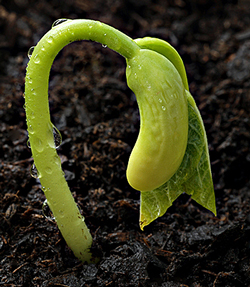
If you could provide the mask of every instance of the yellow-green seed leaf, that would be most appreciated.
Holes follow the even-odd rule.
[[[172,204],[175,199],[184,192],[190,195],[198,203],[212,212],[216,215],[215,197],[211,172],[206,135],[203,123],[198,109],[190,93],[186,91],[188,102],[189,125],[187,149],[182,162],[179,168],[169,181],[168,181],[160,187],[151,191],[143,192],[141,194],[140,219],[140,226],[142,230],[146,226],[159,217],[163,215]]]
[[[143,192],[151,190],[160,186],[170,179],[180,166],[186,149],[188,133],[188,113],[187,100],[183,83],[179,73],[173,64],[164,56],[154,51],[146,49],[141,49],[133,58],[127,61],[128,65],[126,72],[128,85],[136,96],[140,112],[140,131],[135,145],[130,156],[127,171],[127,176],[129,184],[134,188]]]

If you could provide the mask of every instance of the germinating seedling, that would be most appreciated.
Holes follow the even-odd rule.
[[[163,215],[171,204],[184,191],[200,204],[216,214],[214,193],[209,159],[206,135],[200,114],[189,91],[185,68],[179,55],[173,47],[163,40],[152,38],[146,38],[134,40],[117,30],[101,22],[89,20],[74,20],[60,19],[53,24],[52,28],[29,52],[30,60],[28,64],[25,82],[25,103],[29,142],[34,160],[31,173],[40,180],[49,207],[66,242],[80,260],[89,262],[93,261],[90,249],[92,242],[92,238],[67,185],[56,150],[61,140],[59,131],[51,124],[48,100],[48,86],[50,70],[55,57],[62,48],[73,41],[82,40],[90,40],[98,42],[117,52],[125,58],[127,63],[126,74],[128,85],[135,94],[138,102],[141,121],[139,135],[130,157],[127,169],[127,179],[131,186],[141,192],[140,223],[141,229],[157,218]]]

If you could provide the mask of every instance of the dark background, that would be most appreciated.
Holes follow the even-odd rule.
[[[250,149],[250,118],[250,5],[249,1],[172,0],[144,1],[131,0],[85,1],[46,1],[10,0],[0,2],[0,285],[7,286],[154,286],[168,287],[183,286],[201,287],[250,286],[250,219],[249,212],[250,190]],[[114,52],[104,48],[99,44],[84,42],[70,44],[60,52],[52,67],[50,86],[50,105],[53,122],[62,134],[63,142],[58,150],[69,185],[94,237],[94,250],[102,257],[97,265],[84,265],[76,259],[66,245],[55,224],[43,216],[42,207],[45,198],[38,182],[30,176],[31,153],[28,147],[23,96],[25,71],[28,60],[27,53],[51,27],[52,23],[59,18],[85,18],[99,20],[111,25],[134,38],[148,36],[159,37],[169,42],[178,50],[186,66],[190,89],[201,112],[207,132],[216,199],[218,216],[214,217],[184,194],[177,199],[165,215],[146,227],[143,233],[139,228],[139,193],[129,187],[125,175],[128,158],[138,134],[139,120],[137,105],[134,96],[127,86],[125,78],[125,60]]]

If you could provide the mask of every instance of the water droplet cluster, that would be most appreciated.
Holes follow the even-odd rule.
[[[62,19],[58,19],[52,24],[52,28],[53,28],[69,20],[64,18]],[[35,48],[35,46],[33,46],[29,48],[28,53],[28,55],[27,53],[29,59],[30,59],[32,55]],[[36,64],[40,63],[40,60],[39,55],[36,55],[34,61]],[[48,42],[52,44],[53,38],[51,35],[48,39]],[[44,50],[44,48],[41,49]]]
[[[53,133],[55,148],[59,148],[62,142],[62,137],[60,131],[53,125],[52,131]],[[42,152],[44,148],[44,141],[38,137],[35,139],[36,143],[35,148],[36,148],[38,152]],[[34,131],[31,125],[29,125],[29,134],[34,134]],[[27,143],[28,148],[30,148],[30,141],[28,138]]]
[[[61,145],[62,141],[62,137],[58,129],[53,125],[52,124],[52,129],[53,133],[54,141],[55,148],[57,148]],[[45,142],[41,138],[37,137],[35,139],[35,148],[39,153],[43,151]],[[30,173],[32,177],[37,179],[41,178],[41,175],[37,169],[35,163],[31,164]],[[50,166],[46,166],[48,167],[44,171],[48,174],[52,174],[52,169]],[[29,129],[29,134],[34,134],[34,132],[30,124]],[[56,159],[55,157],[55,162],[59,164],[57,165],[60,165],[60,160],[57,155]],[[30,141],[29,138],[27,141],[27,145],[30,149]]]
[[[167,108],[163,105],[161,107],[161,108],[164,112],[166,109]],[[163,100],[160,98],[158,99],[159,103],[163,104],[162,103],[163,103]]]

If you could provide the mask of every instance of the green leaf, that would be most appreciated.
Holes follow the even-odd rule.
[[[201,116],[192,96],[188,91],[186,91],[188,102],[189,127],[187,148],[182,162],[178,170],[171,178],[171,179],[160,187],[154,190],[145,192],[141,192],[140,221],[140,226],[142,230],[146,226],[159,217],[163,215],[172,204],[175,199],[184,192],[190,195],[198,203],[212,212],[216,215],[215,197],[211,172],[206,134]]]

